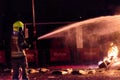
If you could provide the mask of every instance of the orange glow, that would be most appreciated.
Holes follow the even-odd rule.
[[[114,60],[118,59],[118,55],[119,51],[117,46],[113,43],[110,43],[110,48],[108,49],[108,53],[107,57],[104,58],[104,62],[105,61],[111,62],[112,60],[116,61]]]
[[[120,67],[120,58],[118,58],[119,49],[118,49],[117,45],[116,45],[112,43],[110,43],[110,48],[109,48],[107,53],[107,57],[104,58],[103,61],[99,61],[98,64],[99,65],[101,65],[103,62],[104,64],[107,70],[108,69],[119,69]]]

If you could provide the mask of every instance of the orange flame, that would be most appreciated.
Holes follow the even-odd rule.
[[[118,54],[119,52],[118,48],[115,44],[111,43],[110,46],[110,48],[108,50],[108,54],[106,58],[104,58],[104,61],[106,61],[106,60],[110,62],[112,61],[110,60],[116,60],[118,58]]]
[[[98,64],[99,65],[102,63],[104,63],[107,69],[109,69],[112,64],[113,66],[113,63],[115,63],[117,64],[114,64],[114,66],[120,64],[120,63],[117,63],[115,62],[118,62],[119,58],[118,57],[119,50],[117,46],[118,45],[116,45],[112,43],[110,43],[110,48],[108,50],[107,57],[104,58],[103,61],[99,61]]]
[[[112,43],[110,44],[111,46],[108,51],[108,58],[112,58],[110,57],[117,58],[118,57],[118,53],[119,51],[117,46]]]

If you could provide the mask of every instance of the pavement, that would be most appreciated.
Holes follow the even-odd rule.
[[[76,65],[78,66],[74,65],[63,65],[61,66],[53,66],[38,68],[29,68],[28,71],[29,75],[28,75],[30,80],[120,80],[120,70],[107,70],[103,68],[99,69],[97,65]],[[11,80],[12,74],[11,70],[7,69],[2,69],[4,70],[0,70],[0,80]]]

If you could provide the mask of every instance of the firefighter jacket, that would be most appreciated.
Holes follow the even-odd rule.
[[[25,53],[23,46],[24,46],[25,42],[23,34],[19,32],[17,35],[12,35],[11,48],[11,57],[13,58],[17,58],[26,56]]]

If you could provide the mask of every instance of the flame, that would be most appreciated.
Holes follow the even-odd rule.
[[[119,50],[117,46],[115,44],[111,43],[110,44],[110,48],[108,49],[107,58],[106,56],[103,60],[105,63],[107,61],[109,63],[113,61],[116,62],[118,60],[118,56]]]
[[[101,65],[103,62],[105,66],[108,70],[109,69],[112,68],[110,69],[115,68],[120,68],[119,64],[120,66],[120,58],[118,58],[119,50],[117,46],[118,45],[116,45],[112,43],[110,43],[110,46],[107,53],[107,57],[104,58],[103,61],[99,61],[98,64],[99,65]]]
[[[110,46],[110,48],[108,50],[108,57],[107,55],[108,59],[117,59],[118,58],[118,54],[119,52],[118,48],[115,44],[111,43]]]

